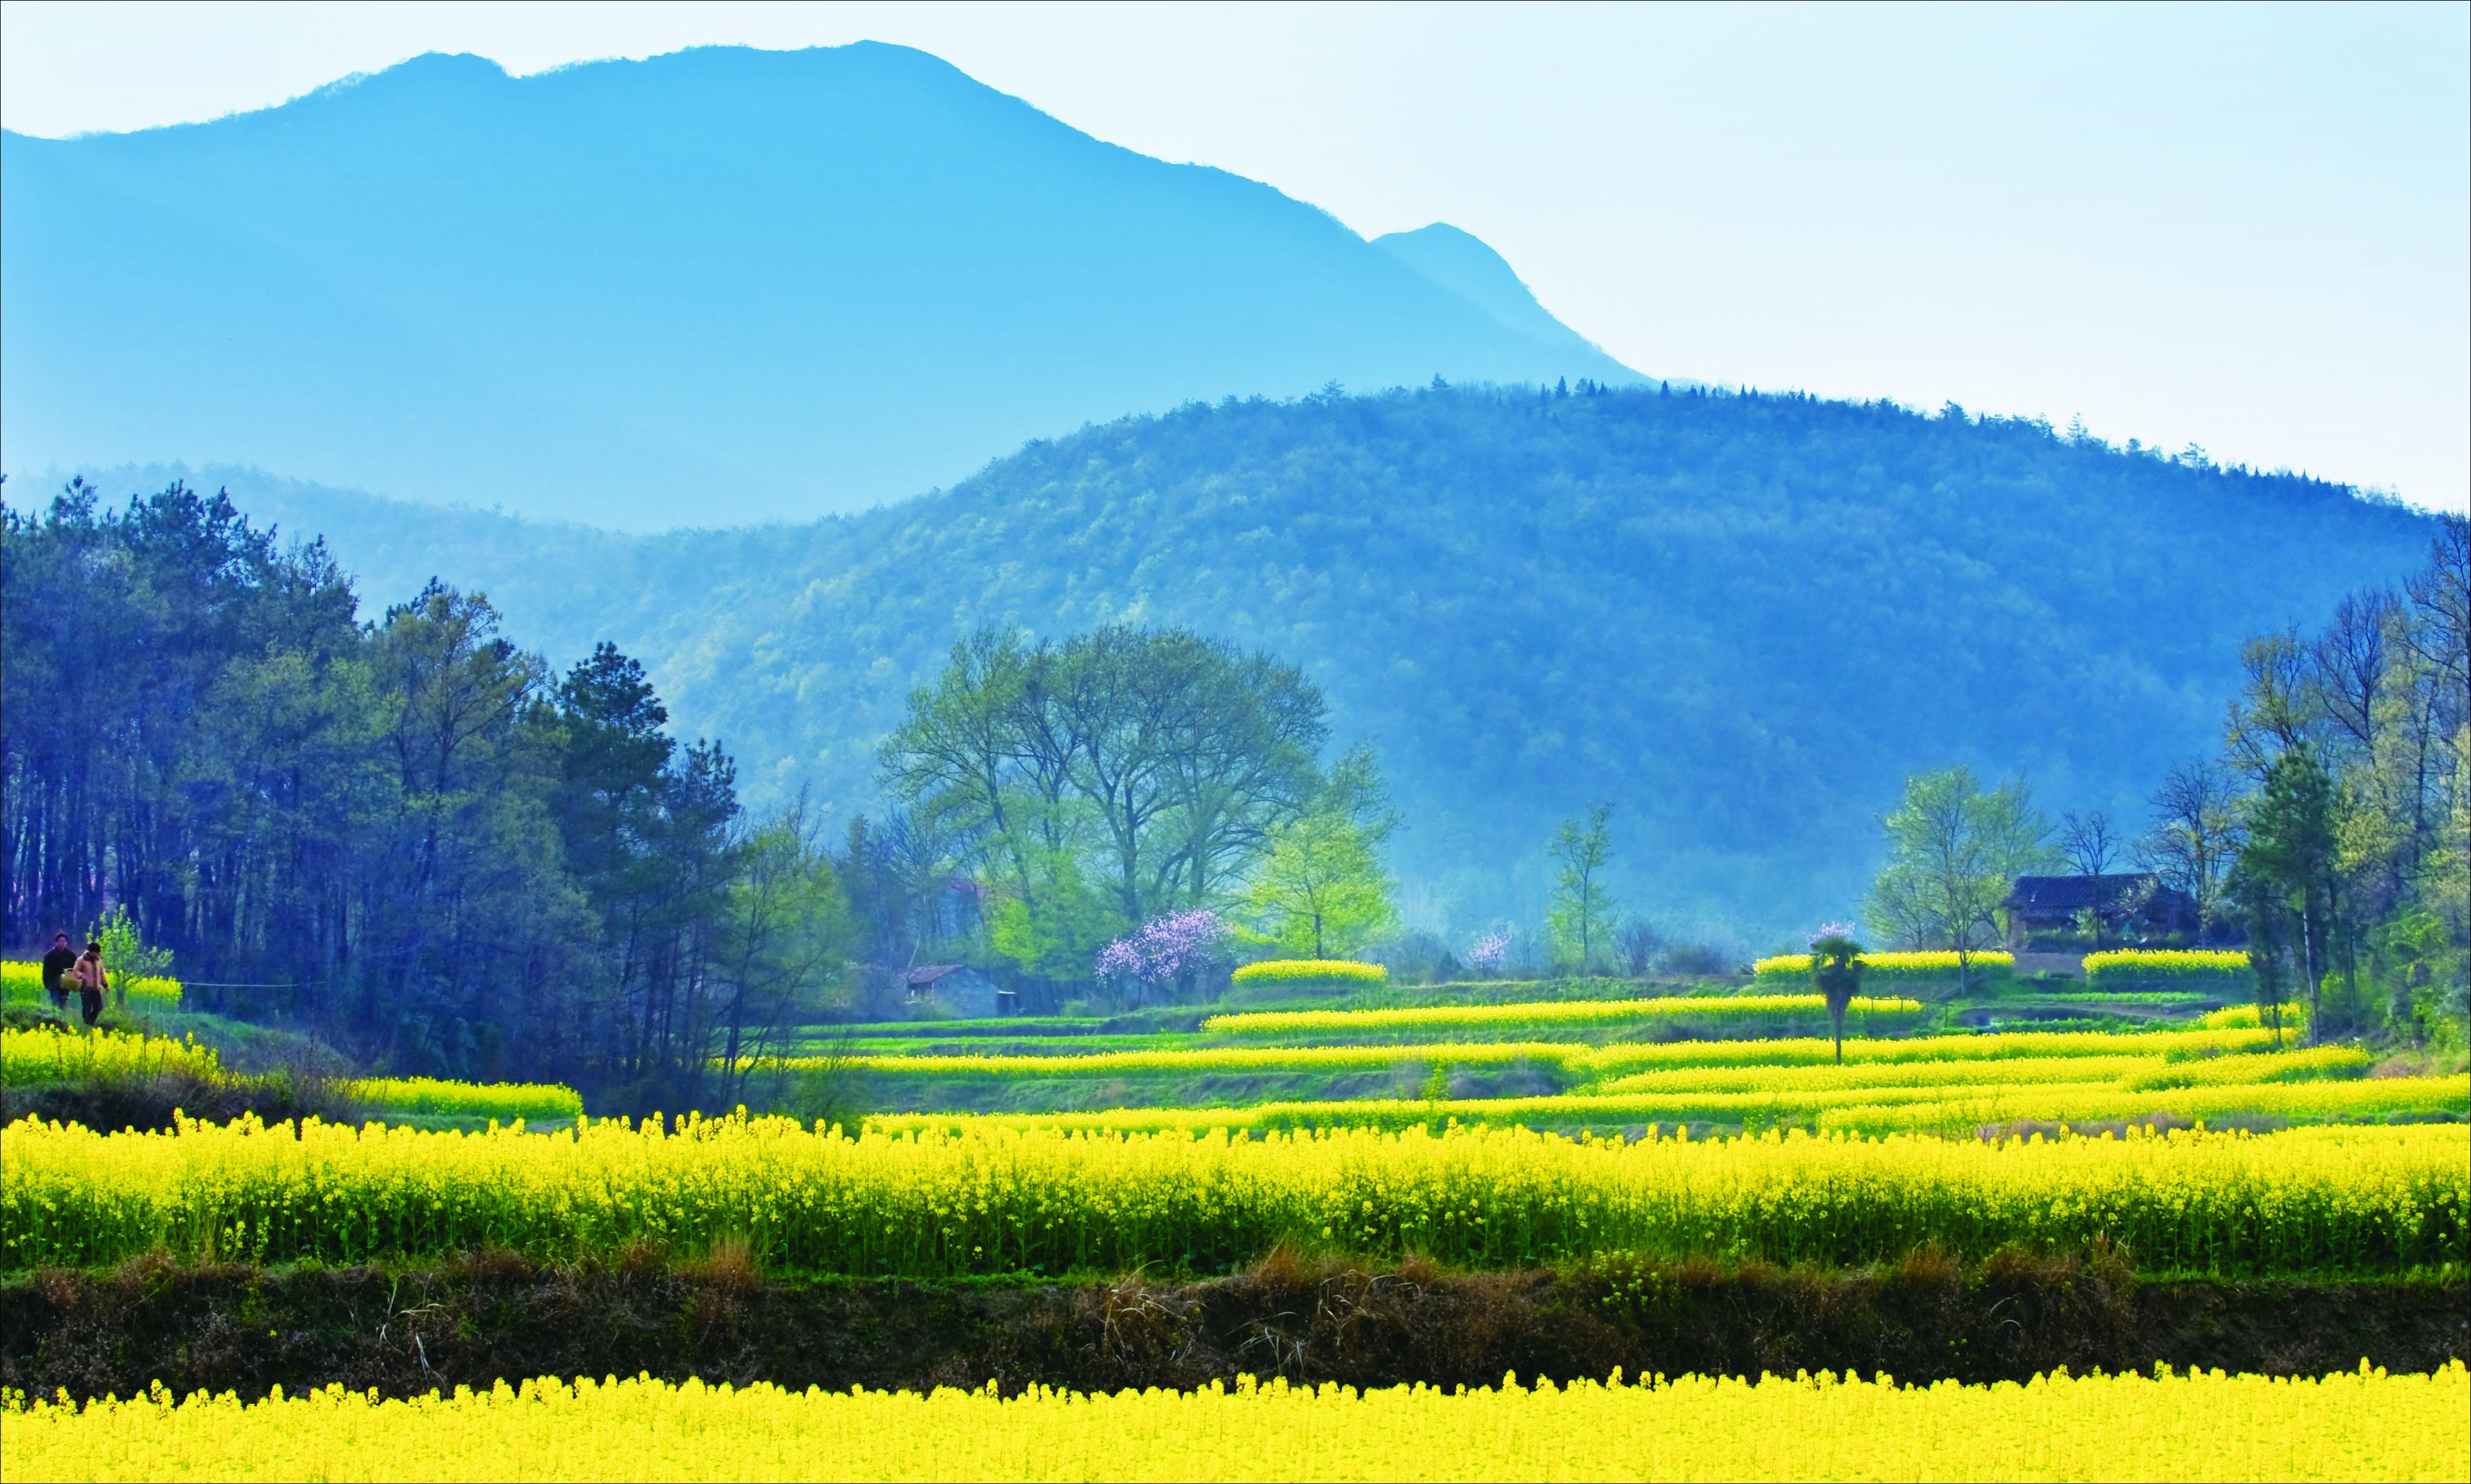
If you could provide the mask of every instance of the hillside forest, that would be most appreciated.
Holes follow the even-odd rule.
[[[111,509],[82,485],[0,527],[5,638],[5,935],[13,946],[125,912],[138,939],[171,955],[203,1006],[313,1028],[371,1065],[410,1073],[570,1078],[618,1105],[728,1102],[747,1063],[815,1021],[899,1012],[902,970],[934,958],[970,961],[1046,1010],[1071,999],[1116,1006],[1213,994],[1233,961],[1288,954],[1378,955],[1412,979],[1492,972],[1723,972],[1730,955],[1659,932],[1657,901],[1611,887],[1622,813],[1610,803],[1524,822],[1556,868],[1548,911],[1453,938],[1401,927],[1387,851],[1416,818],[1391,803],[1378,748],[1334,746],[1327,698],[1292,659],[1166,625],[1105,624],[1050,642],[990,626],[964,638],[877,742],[886,810],[833,829],[798,795],[749,810],[720,742],[678,740],[644,666],[607,643],[560,671],[516,641],[488,599],[437,582],[365,619],[352,582],[319,543],[282,545],[222,498],[175,487]],[[2324,1002],[2317,1024],[2411,1025],[2462,998],[2471,738],[2465,718],[2467,523],[2450,518],[2404,582],[2345,598],[2320,628],[2252,636],[2219,748],[2149,779],[2150,819],[2070,813],[2055,830],[2017,781],[2005,789],[2028,862],[2071,852],[2084,870],[2149,862],[2203,903],[2211,930],[2261,949],[2269,989]],[[1905,944],[1934,947],[1978,926],[1949,915],[1887,924]],[[1919,757],[1906,799],[1935,776]]]
[[[489,595],[512,632],[566,667],[607,640],[644,663],[683,733],[727,738],[747,801],[768,810],[802,794],[836,824],[884,810],[880,747],[960,642],[988,625],[1053,643],[1116,624],[1188,630],[1294,665],[1324,695],[1333,749],[1372,745],[1405,823],[1386,847],[1407,922],[1453,940],[1545,912],[1559,867],[1547,850],[1556,824],[1599,800],[1615,806],[1609,887],[1658,908],[1676,930],[1747,952],[1858,904],[1878,862],[1877,816],[1908,772],[1940,760],[1991,778],[2021,771],[2054,811],[2137,814],[2155,778],[2217,743],[2245,635],[2319,624],[2348,592],[2392,584],[2425,558],[2433,517],[2305,476],[2253,471],[2027,421],[1782,395],[1576,384],[1540,388],[1442,388],[1189,406],[1033,442],[952,489],[807,525],[631,536],[216,473],[257,524],[319,536],[371,594],[410,595],[434,576]],[[108,477],[111,500],[162,489],[170,471]]]

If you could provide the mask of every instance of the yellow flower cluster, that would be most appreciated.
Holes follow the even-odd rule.
[[[577,1091],[562,1084],[516,1084],[474,1083],[416,1077],[354,1079],[341,1085],[352,1100],[394,1114],[475,1118],[551,1120],[580,1118],[585,1108]]]
[[[633,1480],[637,1479],[1127,1480],[1928,1479],[2459,1480],[2471,1472],[2471,1375],[2458,1359],[2434,1374],[2394,1376],[2377,1368],[2294,1380],[2209,1372],[2037,1377],[2026,1384],[1901,1386],[1886,1376],[1646,1379],[1479,1388],[1316,1386],[1241,1377],[1234,1388],[1086,1394],[1053,1391],[822,1392],[632,1379],[542,1380],[399,1402],[334,1388],[244,1404],[235,1397],[150,1395],[76,1406],[11,1397],[0,1416],[0,1472],[12,1478]]]
[[[1439,1061],[1493,1066],[1531,1060],[1558,1063],[1586,1056],[1595,1048],[1581,1043],[1465,1043],[1461,1044],[1209,1048],[1104,1051],[1088,1054],[896,1054],[783,1058],[777,1065],[791,1071],[835,1067],[896,1074],[924,1073],[939,1078],[1071,1078],[1149,1073],[1271,1073],[1379,1070],[1410,1063]]]
[[[2183,950],[2116,950],[2086,954],[2082,962],[2089,987],[2098,990],[2121,990],[2140,987],[2246,989],[2252,981],[2248,957],[2244,951]]]
[[[2231,1005],[2203,1014],[2198,1018],[2198,1025],[2210,1028],[2261,1027],[2267,1025],[2263,1008],[2253,1003]],[[2287,1003],[2280,1007],[2279,1016],[2284,1033],[2288,1035],[2304,1031],[2307,1022],[2307,1007],[2305,1003]]]
[[[2224,1054],[2272,1047],[2272,1032],[2251,1028],[2229,1027],[2153,1031],[2130,1034],[2081,1031],[2039,1031],[1846,1041],[1844,1062],[1967,1061],[2121,1055],[2183,1057]],[[1602,1076],[1627,1070],[1693,1066],[1743,1067],[1814,1065],[1836,1060],[1832,1042],[1816,1038],[1612,1045],[1592,1053],[1588,1064]]]
[[[1324,983],[1377,985],[1388,982],[1388,971],[1385,965],[1349,960],[1295,959],[1259,961],[1238,967],[1231,974],[1233,983],[1239,985],[1264,985]]]
[[[2403,1077],[2308,1083],[2203,1084],[2140,1092],[2110,1083],[1943,1086],[1934,1084],[1857,1086],[1841,1090],[1641,1091],[1455,1100],[1367,1099],[1269,1102],[1232,1108],[1128,1108],[1084,1113],[882,1115],[868,1120],[870,1130],[889,1133],[984,1126],[1111,1134],[1289,1131],[1345,1127],[1407,1131],[1445,1122],[1608,1132],[1659,1125],[1738,1124],[1753,1131],[1790,1127],[1874,1135],[1923,1131],[1969,1137],[1986,1128],[2017,1123],[2105,1123],[2161,1119],[2179,1123],[2253,1116],[2300,1121],[2463,1115],[2471,1110],[2471,1077]]]
[[[555,1133],[430,1133],[399,1128],[187,1123],[176,1133],[106,1135],[22,1119],[0,1136],[0,1268],[108,1265],[153,1249],[224,1260],[343,1262],[502,1248],[554,1261],[648,1241],[693,1251],[729,1240],[791,1272],[919,1274],[1227,1269],[1290,1241],[1379,1256],[1417,1251],[1463,1267],[1514,1268],[1616,1251],[1851,1265],[1896,1259],[1926,1238],[1955,1256],[1980,1256],[2009,1243],[2073,1250],[2107,1238],[2160,1268],[2388,1270],[2470,1260],[2471,1132],[2457,1124],[2302,1128],[2258,1137],[2226,1134],[1990,1142],[1929,1138],[1576,1141],[1503,1127],[1265,1136],[1083,1136],[974,1120],[963,1130],[847,1138],[778,1119],[728,1119],[664,1127],[597,1120]]]
[[[2355,1048],[2329,1047],[2281,1053],[2267,1052],[2190,1058],[2130,1054],[2136,1043],[2121,1037],[2117,1054],[1979,1059],[1849,1060],[1847,1064],[1665,1069],[1627,1074],[1601,1083],[1593,1090],[1606,1093],[1681,1092],[1845,1093],[1878,1088],[1981,1085],[2021,1088],[2055,1085],[2114,1085],[2130,1091],[2205,1085],[2257,1084],[2361,1074],[2375,1059]]]
[[[226,1075],[214,1049],[191,1040],[94,1031],[66,1031],[40,1025],[25,1029],[0,1029],[0,1085],[13,1086],[110,1077],[184,1073],[213,1080]]]
[[[2448,1117],[2459,1119],[2471,1111],[2471,1075],[2405,1077],[2285,1084],[2211,1084],[2144,1092],[2083,1086],[2004,1090],[1968,1098],[1951,1097],[1936,1103],[1911,1101],[1890,1105],[1867,1093],[1861,1105],[1831,1108],[1816,1116],[1819,1129],[1873,1135],[1923,1130],[1967,1135],[1982,1129],[2016,1124],[2100,1123],[2165,1118],[2183,1122],[2255,1118],[2311,1122],[2330,1119]]]
[[[1202,1022],[1206,1032],[1234,1035],[1337,1035],[1415,1032],[1510,1032],[1646,1027],[1662,1023],[1691,1022],[1737,1028],[1817,1017],[1824,1029],[1825,1001],[1816,994],[1651,998],[1632,1000],[1548,1001],[1487,1005],[1455,1005],[1363,1010],[1270,1011],[1214,1015]],[[1907,999],[1855,998],[1848,1010],[1847,1026],[1871,1031],[1904,1029],[1920,1011],[1920,1002]]]
[[[1865,968],[1864,983],[1875,983],[1898,979],[1942,979],[1956,977],[1964,961],[1968,960],[1975,976],[2012,973],[2013,969],[2013,954],[2004,951],[1975,952],[1962,957],[1954,951],[1867,952],[1857,958]],[[1753,962],[1753,973],[1760,980],[1809,982],[1812,956],[1805,953],[1766,956]]]
[[[2330,1045],[2252,1056],[2221,1057],[2169,1062],[2122,1080],[2120,1085],[2132,1091],[2194,1087],[2213,1087],[2302,1081],[2322,1077],[2356,1076],[2365,1073],[2377,1058],[2357,1047]]]
[[[112,974],[111,988],[123,996],[130,1008],[156,1013],[176,1012],[181,1007],[182,986],[176,978],[148,977],[128,978]],[[0,960],[0,1001],[50,1009],[49,995],[42,989],[39,961]],[[71,1009],[77,1008],[72,997]]]
[[[244,1080],[224,1068],[215,1049],[193,1040],[115,1032],[62,1031],[45,1025],[23,1029],[0,1029],[0,1085],[18,1087],[43,1083],[180,1073],[218,1083]],[[574,1089],[561,1085],[472,1083],[417,1077],[339,1079],[335,1088],[350,1100],[388,1113],[479,1118],[556,1119],[580,1117],[584,1105]]]

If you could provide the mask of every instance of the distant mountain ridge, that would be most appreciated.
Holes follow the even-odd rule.
[[[247,463],[407,499],[500,503],[524,514],[633,530],[807,519],[951,483],[1034,436],[1195,399],[1466,380],[1635,380],[1636,375],[1546,314],[1489,247],[1442,225],[1368,244],[1319,209],[1213,168],[1168,164],[1092,138],[921,52],[867,43],[787,54],[720,47],[512,78],[483,59],[432,55],[257,112],[122,135],[0,139],[0,456],[10,472],[126,460]]]
[[[1481,240],[1448,224],[1436,223],[1415,230],[1375,237],[1371,243],[1437,285],[1482,309],[1501,327],[1540,343],[1570,351],[1602,355],[1601,349],[1547,312],[1505,260]]]
[[[2160,774],[2215,744],[2245,635],[2320,619],[2342,594],[2424,561],[2433,517],[2322,483],[2127,453],[2033,424],[1793,397],[1425,389],[1384,395],[1197,405],[1036,441],[950,489],[861,514],[794,526],[639,537],[374,500],[245,475],[231,480],[241,506],[299,534],[327,533],[373,611],[435,576],[494,596],[515,639],[568,664],[604,637],[649,664],[682,735],[720,735],[755,800],[778,802],[802,789],[837,818],[877,810],[876,745],[957,636],[987,621],[1057,636],[1114,620],[1188,624],[1298,662],[1329,694],[1339,742],[1374,742],[1409,824],[1393,850],[1412,920],[1463,932],[1508,915],[1534,924],[1550,879],[1542,850],[1555,821],[1595,799],[1613,803],[1619,900],[1667,926],[1730,928],[1749,948],[1854,908],[1879,851],[1877,822],[1907,770],[1964,762],[1989,776],[2025,769],[2048,809],[2104,809],[2132,831]],[[169,476],[148,469],[105,478],[115,500]]]

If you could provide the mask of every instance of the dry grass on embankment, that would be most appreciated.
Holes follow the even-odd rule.
[[[44,1270],[0,1285],[0,1384],[36,1395],[131,1395],[153,1382],[257,1396],[336,1382],[402,1397],[509,1378],[633,1375],[846,1389],[1043,1384],[1085,1390],[1194,1386],[1244,1373],[1364,1385],[1602,1377],[1618,1364],[1630,1375],[1885,1371],[1905,1381],[2021,1379],[2056,1367],[2148,1370],[2153,1363],[2307,1376],[2371,1363],[2419,1373],[2463,1355],[2471,1289],[2462,1277],[2355,1281],[2137,1279],[2119,1261],[2003,1255],[1966,1266],[1921,1253],[1892,1266],[1846,1272],[1615,1260],[1565,1270],[1458,1275],[1417,1260],[1380,1269],[1283,1251],[1235,1277],[1181,1283],[773,1279],[732,1251],[680,1262],[646,1249],[610,1262],[544,1266],[495,1254],[401,1269],[189,1265],[153,1256],[103,1274]]]

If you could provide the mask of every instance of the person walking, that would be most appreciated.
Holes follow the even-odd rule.
[[[102,944],[98,941],[89,941],[85,951],[76,961],[74,969],[80,995],[82,1019],[88,1027],[97,1025],[103,1007],[108,980],[102,955]]]
[[[65,1015],[70,985],[64,979],[77,963],[78,955],[67,933],[59,932],[55,935],[52,946],[41,961],[41,978],[43,986],[50,998],[56,1012]]]

